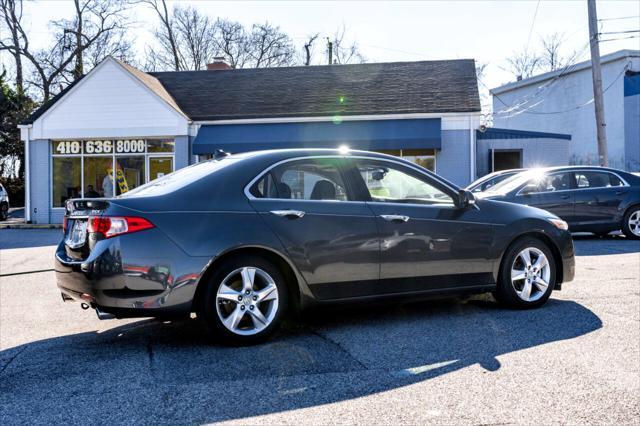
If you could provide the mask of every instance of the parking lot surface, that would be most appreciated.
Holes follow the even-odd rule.
[[[204,338],[197,320],[166,322],[147,319],[99,321],[91,310],[83,312],[78,304],[63,304],[51,273],[53,248],[61,230],[0,230],[0,424],[40,423],[145,423],[197,424],[213,422],[297,424],[408,423],[485,424],[616,423],[640,423],[640,243],[619,238],[576,237],[577,272],[575,281],[567,284],[540,310],[519,311],[500,309],[490,296],[463,299],[315,312],[297,324],[287,324],[272,341],[260,346],[235,348],[221,346]]]

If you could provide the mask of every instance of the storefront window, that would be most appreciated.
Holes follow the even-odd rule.
[[[403,158],[429,170],[435,173],[436,169],[436,161],[435,150],[431,149],[409,149],[405,150],[382,150],[378,152]]]
[[[175,141],[171,140],[148,140],[148,153],[165,152],[174,152]]]
[[[64,207],[64,204],[67,199],[80,197],[81,191],[81,158],[77,157],[69,158],[60,157],[53,159],[53,166],[52,197],[53,207]]]
[[[113,177],[112,173],[113,167],[113,158],[110,156],[105,156],[101,157],[84,157],[84,197],[91,198],[104,197],[108,198],[113,196]]]
[[[174,160],[175,141],[168,139],[105,139],[107,140],[63,141],[52,141],[52,165],[52,207],[64,207],[64,202],[70,198],[91,198],[104,197],[108,198],[122,194],[147,182],[173,172]]]
[[[116,195],[119,195],[135,188],[145,183],[145,157],[143,156],[122,157],[116,156],[116,167],[115,172],[116,180]]]

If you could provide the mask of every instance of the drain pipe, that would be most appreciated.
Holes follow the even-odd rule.
[[[23,165],[25,169],[25,202],[24,200],[25,208],[25,222],[30,224],[31,220],[30,183],[30,136],[32,125],[18,125],[18,127],[21,131],[21,136],[23,136],[25,153],[25,164]]]

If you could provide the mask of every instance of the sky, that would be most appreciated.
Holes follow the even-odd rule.
[[[194,6],[212,17],[223,17],[238,21],[248,26],[254,23],[268,21],[279,26],[292,37],[295,44],[301,47],[309,34],[318,33],[323,37],[330,36],[342,25],[346,26],[348,38],[355,40],[368,62],[408,61],[440,59],[471,58],[488,65],[483,80],[488,87],[495,87],[513,80],[513,76],[504,70],[506,58],[528,46],[530,50],[538,49],[542,36],[557,32],[564,34],[567,52],[584,51],[579,60],[589,59],[588,39],[587,0],[445,1],[214,1],[208,0],[168,2]],[[46,46],[49,40],[48,21],[72,15],[73,6],[70,0],[38,0],[27,3],[25,17],[33,46]],[[598,0],[597,6],[603,32],[609,32],[640,29],[640,0]],[[155,12],[138,6],[132,16],[137,21],[131,30],[138,49],[142,51],[146,43],[153,42],[151,31],[156,24]],[[601,53],[605,54],[622,49],[640,49],[640,37],[601,43]],[[613,39],[640,33],[632,33],[606,36]],[[10,59],[5,55],[1,61],[6,64]]]

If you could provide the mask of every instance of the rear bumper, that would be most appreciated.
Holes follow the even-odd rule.
[[[68,256],[63,241],[57,247],[54,260],[57,285],[60,291],[69,298],[87,303],[100,310],[121,317],[171,316],[190,312],[197,284],[209,259],[189,257],[179,249],[158,230],[151,230],[146,232],[118,237],[98,242],[87,259],[76,260]]]

